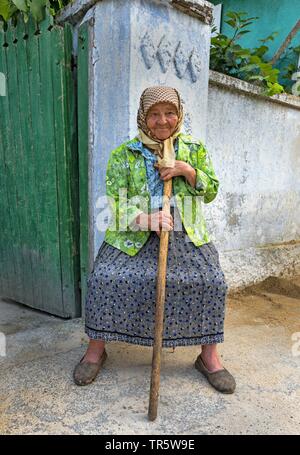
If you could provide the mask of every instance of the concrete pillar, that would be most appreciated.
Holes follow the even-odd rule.
[[[166,0],[119,0],[85,1],[81,0],[70,6],[61,16],[63,20],[70,20],[79,25],[84,13],[88,19],[92,19],[90,30],[90,66],[89,70],[90,88],[90,174],[91,190],[90,199],[92,216],[90,229],[92,241],[91,261],[95,257],[104,237],[104,232],[98,232],[95,222],[100,209],[95,207],[97,199],[105,194],[105,175],[107,161],[111,150],[126,140],[135,136],[137,132],[136,116],[140,94],[148,85],[167,85],[175,87],[181,93],[185,107],[184,131],[205,141],[209,69],[210,27],[212,19],[212,5],[206,1]]]

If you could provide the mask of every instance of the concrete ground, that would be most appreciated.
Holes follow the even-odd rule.
[[[84,353],[87,341],[81,320],[64,321],[7,300],[0,301],[0,331],[6,334],[6,357],[0,357],[0,434],[144,434],[148,435],[235,434],[300,434],[300,276],[290,280],[271,277],[258,285],[228,296],[225,329],[225,342],[219,346],[222,362],[236,378],[237,388],[233,395],[223,395],[215,391],[192,365],[200,347],[178,347],[173,353],[171,349],[163,349],[159,410],[156,422],[149,422],[147,416],[152,353],[151,348],[113,342],[107,345],[108,359],[95,382],[91,386],[79,387],[72,382],[72,369]]]

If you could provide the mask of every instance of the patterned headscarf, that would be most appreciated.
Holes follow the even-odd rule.
[[[143,144],[144,144],[156,154],[159,156],[158,163],[160,167],[174,167],[175,163],[175,153],[173,145],[175,139],[180,132],[183,121],[183,110],[180,96],[177,90],[171,87],[161,86],[153,86],[145,89],[141,96],[139,108],[137,116],[137,121],[139,133],[139,138]],[[151,107],[159,103],[170,103],[176,107],[178,118],[178,122],[172,136],[165,140],[160,140],[153,135],[147,126],[146,121],[147,113]]]

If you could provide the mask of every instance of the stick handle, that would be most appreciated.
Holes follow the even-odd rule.
[[[163,326],[164,313],[165,295],[168,249],[169,231],[165,231],[161,230],[160,239],[159,256],[156,289],[155,325],[154,341],[153,348],[152,366],[150,392],[149,402],[148,417],[151,422],[157,418],[158,399],[159,395],[160,377],[161,355],[162,348]],[[164,182],[163,211],[170,214],[170,199],[172,191],[172,179]]]

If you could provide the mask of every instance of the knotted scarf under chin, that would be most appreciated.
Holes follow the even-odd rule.
[[[138,137],[145,146],[152,150],[155,155],[157,155],[157,162],[159,167],[175,167],[175,163],[176,157],[174,147],[174,142],[176,138],[180,133],[178,132],[174,134],[165,140],[163,141],[156,141],[151,138],[147,135],[139,128],[139,133]]]

